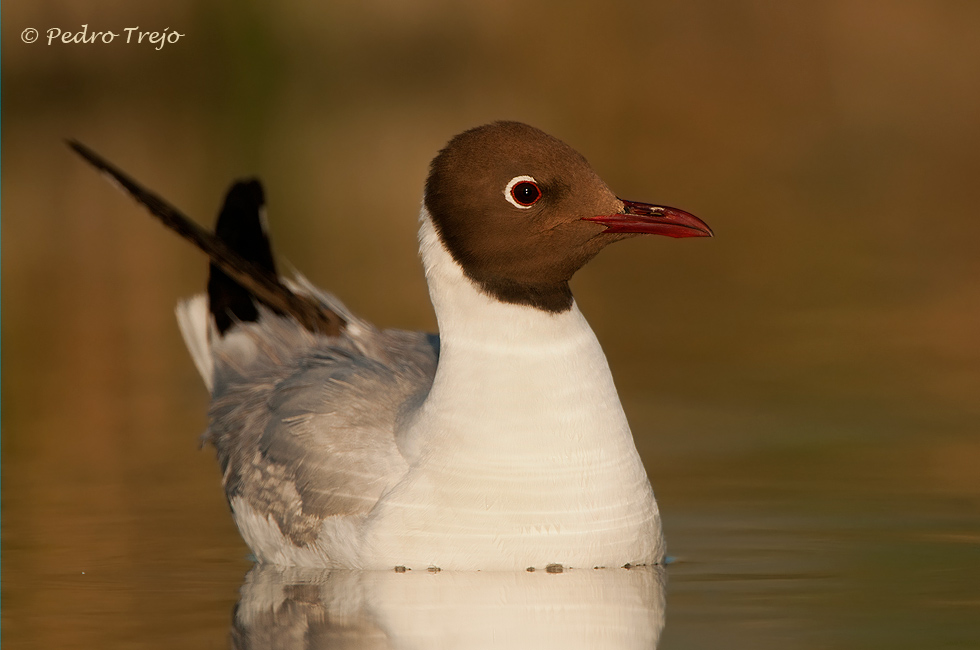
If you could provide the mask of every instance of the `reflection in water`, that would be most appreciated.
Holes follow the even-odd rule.
[[[247,574],[234,615],[231,635],[233,648],[477,648],[481,647],[628,648],[655,649],[664,624],[666,575],[663,566],[623,569],[577,569],[560,573],[534,572],[442,572],[325,571],[257,565]]]

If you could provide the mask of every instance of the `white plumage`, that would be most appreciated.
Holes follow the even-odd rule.
[[[419,244],[440,336],[396,330],[379,331],[300,277],[291,284],[278,278],[264,223],[264,193],[258,180],[239,181],[230,189],[213,235],[80,143],[69,143],[80,155],[126,189],[155,216],[208,253],[212,263],[207,294],[178,305],[178,320],[192,358],[212,396],[206,440],[215,446],[226,495],[242,535],[260,562],[325,568],[503,570],[608,567],[662,562],[664,549],[659,512],[600,345],[574,301],[567,281],[607,244],[641,234],[693,237],[712,236],[706,224],[684,210],[618,199],[576,150],[538,130],[516,122],[497,122],[456,135],[433,161],[424,191]]]
[[[441,334],[438,364],[424,334],[378,330],[352,316],[334,298],[316,294],[352,324],[340,338],[315,337],[294,322],[266,312],[257,324],[243,324],[221,340],[208,333],[211,317],[198,306],[203,295],[179,308],[182,331],[196,362],[215,395],[210,437],[222,456],[233,458],[231,504],[240,530],[259,561],[298,565],[364,568],[523,569],[558,564],[573,568],[661,562],[664,550],[658,510],[599,343],[576,305],[561,315],[494,300],[480,291],[444,249],[423,207],[419,243]],[[336,484],[319,487],[312,496],[304,495],[304,479],[312,472],[321,484],[332,476]],[[315,533],[295,542],[307,519],[314,519]],[[202,337],[218,342],[200,359]],[[406,341],[401,354],[392,354],[391,339]]]

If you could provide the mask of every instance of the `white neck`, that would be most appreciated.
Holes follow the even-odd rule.
[[[484,293],[463,272],[439,239],[428,213],[423,206],[420,233],[420,248],[430,293],[440,329],[440,359],[431,392],[400,444],[410,460],[435,438],[443,438],[458,451],[460,446],[485,454],[496,451],[510,458],[516,449],[553,453],[575,440],[575,447],[606,446],[617,441],[629,448],[620,451],[635,454],[632,438],[605,357],[595,336],[574,301],[570,309],[557,315],[533,307],[502,302]]]
[[[576,305],[559,314],[502,302],[483,293],[463,272],[440,241],[424,208],[420,236],[422,257],[440,329],[440,356],[432,388],[421,406],[406,417],[395,437],[409,465],[406,476],[379,501],[366,525],[363,566],[373,568],[395,565],[514,570],[556,563],[574,567],[619,566],[627,562],[658,562],[664,552],[657,507],[599,344]]]

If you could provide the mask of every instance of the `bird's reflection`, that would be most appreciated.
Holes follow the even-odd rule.
[[[324,571],[256,565],[247,575],[234,614],[231,636],[233,648],[479,648],[483,647],[574,648],[655,648],[664,624],[666,575],[662,566],[609,569],[573,569],[560,572],[396,572]]]

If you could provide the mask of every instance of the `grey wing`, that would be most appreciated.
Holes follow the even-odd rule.
[[[339,337],[312,336],[291,320],[270,315],[237,333],[249,336],[250,351],[243,356],[241,341],[231,343],[236,354],[215,354],[215,383],[207,437],[216,447],[228,499],[243,498],[256,513],[272,517],[286,537],[301,547],[315,541],[324,517],[368,513],[383,492],[405,473],[407,466],[395,443],[395,428],[400,418],[423,399],[432,384],[438,352],[437,336],[393,330],[379,332],[362,323]]]

